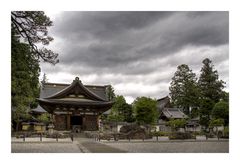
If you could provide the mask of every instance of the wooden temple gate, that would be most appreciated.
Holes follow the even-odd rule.
[[[113,102],[104,99],[92,92],[84,86],[81,82],[77,76],[76,78],[72,83],[72,84],[60,91],[48,97],[38,99],[39,105],[52,115],[54,125],[56,130],[94,130],[98,130],[99,124],[99,116],[104,112],[111,108],[113,104]]]

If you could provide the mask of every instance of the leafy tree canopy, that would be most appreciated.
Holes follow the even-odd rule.
[[[190,107],[196,107],[198,103],[198,99],[199,95],[198,94],[199,92],[197,84],[197,79],[195,73],[193,73],[191,69],[185,64],[181,64],[183,65],[178,66],[171,83],[170,86],[169,91],[170,89],[170,95],[174,106],[182,108],[186,114],[189,114],[189,111]]]
[[[120,95],[119,95],[115,97],[115,102],[112,108],[109,117],[108,115],[108,120],[113,121],[120,121],[133,122],[134,120],[133,115],[132,106],[126,103],[126,101],[124,97]]]
[[[211,119],[209,126],[211,127],[220,126],[224,125],[224,119],[213,119],[212,121]]]
[[[41,115],[37,117],[38,121],[45,123],[49,123],[50,121],[50,117],[49,113],[45,113],[41,114]]]
[[[153,99],[145,97],[140,97],[136,98],[133,104],[135,115],[135,116],[137,123],[142,124],[149,124],[156,123],[157,120],[159,116],[159,112],[157,110],[157,101]]]
[[[226,126],[229,122],[229,105],[228,103],[224,101],[219,101],[221,102],[216,103],[212,111],[212,117],[215,119],[223,119]]]
[[[212,108],[213,110],[214,105],[214,101],[213,101],[210,99],[202,99],[200,104],[201,104],[199,112],[200,116],[200,124],[206,126],[204,127],[208,127],[210,119]]]
[[[184,119],[172,119],[167,122],[167,126],[169,126],[173,129],[176,130],[180,128],[184,128],[187,123],[188,122]]]

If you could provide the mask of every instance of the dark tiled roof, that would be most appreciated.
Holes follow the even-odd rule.
[[[49,97],[57,93],[70,86],[70,84],[51,83],[50,83],[44,83],[46,84],[42,84],[40,94],[40,98],[44,98]],[[92,92],[101,98],[105,100],[107,100],[106,91],[107,86],[84,85],[84,87],[85,87]],[[44,113],[46,112],[39,104],[38,107],[34,109],[31,110],[38,113]]]
[[[168,118],[172,118],[177,119],[177,118],[182,119],[183,118],[187,118],[188,116],[183,113],[179,108],[164,108],[162,112],[162,116],[163,115]]]
[[[157,107],[159,112],[161,112],[165,107],[169,107],[166,105],[169,105],[170,101],[170,98],[167,96],[165,97],[164,97],[160,99],[157,100]]]

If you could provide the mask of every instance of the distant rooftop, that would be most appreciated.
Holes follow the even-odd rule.
[[[176,108],[164,108],[161,114],[162,115],[163,115],[168,118],[171,119],[169,118],[178,119],[188,118],[188,116],[184,114],[181,110],[182,109]]]

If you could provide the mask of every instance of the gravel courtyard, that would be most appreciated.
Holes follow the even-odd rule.
[[[79,146],[78,147],[78,143],[12,143],[12,153],[80,153],[82,152]]]
[[[24,142],[16,139],[12,139],[12,153],[229,153],[229,141],[227,140],[191,141],[182,141],[178,140],[174,141],[152,141],[154,140],[144,141],[139,140],[137,141],[114,141],[95,141],[94,139],[82,138],[76,138],[73,142],[66,140],[59,140],[59,142],[52,140],[47,139],[43,139],[43,142],[40,142],[33,138],[34,139],[28,139],[28,142]]]
[[[229,142],[227,141],[203,141],[195,142],[197,141],[189,142],[180,141],[174,142],[132,142],[131,143],[125,142],[102,142],[103,144],[125,151],[132,153],[228,153],[229,151]]]

